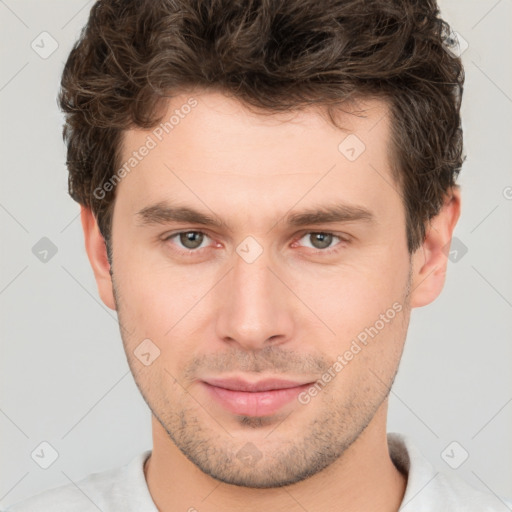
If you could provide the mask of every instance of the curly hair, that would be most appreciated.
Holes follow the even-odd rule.
[[[399,185],[405,209],[408,248],[411,253],[424,242],[427,222],[438,213],[450,188],[454,186],[463,162],[463,148],[460,112],[465,73],[459,56],[449,50],[451,28],[441,17],[436,0],[99,0],[93,5],[89,17],[64,66],[58,100],[60,107],[66,114],[63,135],[67,148],[68,185],[71,197],[93,211],[108,249],[116,187],[100,199],[92,192],[113,176],[119,163],[123,131],[133,127],[152,128],[162,120],[162,108],[174,94],[194,89],[219,91],[262,113],[275,113],[317,106],[324,108],[335,125],[335,112],[346,102],[356,97],[380,98],[388,102],[391,121],[390,151],[393,175]]]

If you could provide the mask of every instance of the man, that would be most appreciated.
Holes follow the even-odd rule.
[[[133,376],[152,413],[153,447],[120,468],[89,476],[77,484],[46,491],[13,507],[11,511],[279,511],[502,511],[505,503],[451,476],[436,473],[406,436],[386,433],[387,398],[399,365],[412,309],[432,303],[443,289],[447,264],[446,251],[460,213],[460,191],[455,181],[462,164],[462,136],[459,111],[464,79],[461,61],[447,50],[449,32],[433,0],[344,1],[276,0],[235,1],[108,0],[95,3],[88,22],[63,71],[60,105],[67,115],[64,135],[68,146],[69,194],[80,203],[86,248],[103,302],[118,313],[122,341]]]

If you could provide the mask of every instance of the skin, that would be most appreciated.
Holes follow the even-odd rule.
[[[361,101],[366,118],[340,113],[343,130],[332,125],[312,107],[300,112],[263,116],[246,110],[240,103],[217,92],[196,92],[173,97],[164,120],[192,96],[199,102],[117,186],[112,228],[112,275],[103,240],[92,212],[84,207],[81,215],[87,251],[103,302],[118,313],[124,347],[133,376],[152,413],[153,452],[144,469],[150,493],[159,510],[244,511],[397,511],[403,497],[407,478],[394,467],[387,450],[386,423],[389,390],[398,369],[412,308],[430,304],[443,289],[447,264],[443,248],[449,243],[461,210],[459,188],[450,191],[440,212],[430,223],[423,245],[410,256],[407,249],[404,207],[389,164],[390,127],[387,104],[380,100]],[[294,399],[273,415],[255,418],[233,414],[212,400],[199,381],[209,377],[241,377],[251,382],[273,376],[314,383],[350,346],[357,335],[398,302],[402,309],[305,405]],[[360,220],[291,227],[285,221],[288,214],[339,202],[362,206],[374,215],[373,223]],[[189,206],[222,219],[231,227],[209,228],[190,222],[142,223],[136,212],[161,201]],[[151,130],[130,129],[124,133],[123,162],[144,143]],[[337,147],[350,132],[365,143],[366,150],[351,163]],[[160,354],[148,367],[140,363],[133,351],[147,337],[159,348]],[[235,250],[250,235],[263,252],[250,264]],[[207,235],[188,245],[181,237],[163,239],[180,231],[198,231]],[[322,246],[313,234],[321,232],[341,236]],[[243,449],[252,451],[253,459],[237,456]]]

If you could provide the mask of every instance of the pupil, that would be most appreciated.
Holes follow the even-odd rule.
[[[332,234],[322,233],[316,233],[314,236],[319,238],[320,243],[320,247],[317,248],[324,248],[329,246],[332,238]]]
[[[185,232],[187,233],[182,233],[180,237],[182,242],[185,247],[190,248],[196,248],[201,244],[202,240],[202,236],[200,233],[196,232]],[[194,242],[195,237],[199,237],[199,244],[196,239]]]

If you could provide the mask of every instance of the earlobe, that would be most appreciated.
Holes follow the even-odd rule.
[[[100,231],[94,215],[89,207],[81,206],[81,221],[84,233],[85,245],[90,263],[93,270],[101,300],[111,309],[116,310],[111,277],[110,272],[110,264],[108,260],[106,245],[103,236]]]
[[[454,187],[446,197],[443,207],[437,216],[432,219],[427,229],[425,239],[422,245],[412,256],[413,267],[410,302],[411,307],[419,307],[427,305],[434,301],[442,291],[445,282],[448,260],[447,255],[453,232],[460,215],[461,200],[459,187]]]

